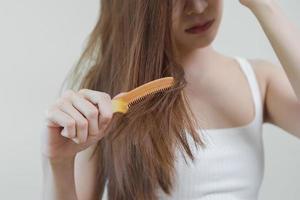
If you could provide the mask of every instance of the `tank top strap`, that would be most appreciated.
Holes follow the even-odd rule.
[[[250,62],[245,58],[237,56],[233,57],[236,59],[245,75],[248,81],[252,95],[255,106],[255,118],[262,122],[262,116],[263,112],[262,109],[263,105],[262,104],[262,100],[261,96],[260,89],[256,75],[252,67]]]

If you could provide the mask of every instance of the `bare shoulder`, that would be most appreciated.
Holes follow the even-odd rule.
[[[274,64],[269,61],[262,59],[248,59],[256,75],[256,77],[261,85],[267,85],[268,77],[270,73],[270,72],[274,70]],[[262,87],[261,89],[263,89]]]
[[[278,73],[278,71],[282,71],[282,68],[281,68],[276,64],[271,61],[265,59],[261,59],[257,58],[255,59],[248,59],[252,65],[254,69],[258,71],[260,73],[266,76],[270,76],[269,75],[274,73]]]
[[[251,64],[252,67],[255,72],[255,73],[260,84],[265,86],[266,87],[267,87],[269,80],[270,82],[270,77],[281,75],[283,73],[285,74],[284,70],[276,64],[271,61],[270,61],[263,59],[248,59],[248,60]],[[264,89],[266,89],[265,87]]]
[[[264,122],[267,122],[266,101],[266,93],[270,76],[274,76],[274,75],[282,72],[282,69],[272,62],[264,59],[256,58],[254,59],[248,59],[255,73],[260,89],[261,96],[264,109]]]

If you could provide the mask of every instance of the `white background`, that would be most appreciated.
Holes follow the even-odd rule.
[[[18,0],[0,0],[0,121],[1,125],[0,136],[0,199],[16,200],[21,199],[40,199],[42,180],[42,172],[40,156],[40,132],[46,107],[55,100],[59,88],[68,70],[74,65],[80,54],[87,36],[96,22],[99,8],[99,1],[93,0],[88,1],[72,0],[57,1],[31,0],[24,1]],[[293,200],[300,199],[300,140],[279,128],[272,125],[264,124],[265,160],[265,174],[259,200]],[[236,55],[248,58],[263,58],[279,64],[278,60],[257,21],[250,11],[240,5],[238,0],[227,0],[225,4],[223,19],[219,32],[214,44],[217,49],[228,55]],[[300,27],[300,2],[295,0],[281,0],[280,3],[290,19]]]

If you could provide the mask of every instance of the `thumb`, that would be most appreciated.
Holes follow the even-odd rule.
[[[126,94],[126,92],[122,92],[113,97],[113,99],[118,98],[116,97],[120,97],[125,94]]]

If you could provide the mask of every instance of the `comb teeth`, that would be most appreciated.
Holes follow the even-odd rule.
[[[168,90],[172,87],[170,86],[171,87],[163,88],[155,91],[149,92],[151,93],[146,93],[144,96],[137,98],[134,100],[128,103],[128,106],[129,108],[134,105],[144,100],[148,97],[156,94],[161,95],[162,93],[163,92]]]
[[[144,84],[119,96],[112,99],[113,112],[117,112],[126,113],[129,108],[145,99],[145,98],[158,93],[160,94],[174,86],[175,82],[173,77],[166,77],[158,79],[157,79]]]

